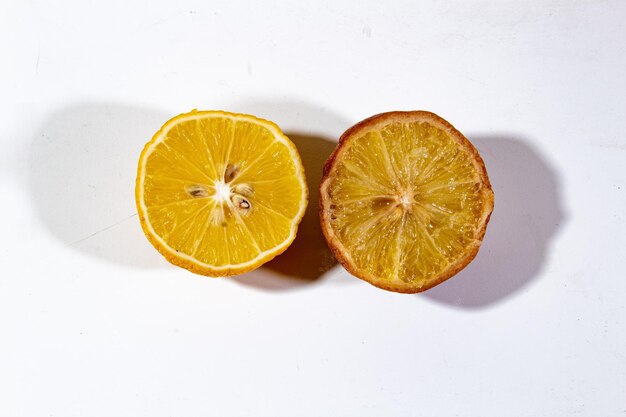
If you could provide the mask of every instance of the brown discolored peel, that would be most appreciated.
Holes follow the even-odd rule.
[[[475,147],[457,130],[449,123],[433,113],[425,111],[409,111],[407,112],[392,112],[375,115],[358,123],[347,130],[340,138],[338,145],[325,164],[319,194],[320,218],[323,232],[334,255],[347,271],[357,277],[385,290],[403,293],[414,293],[427,290],[455,275],[472,261],[480,248],[493,208],[493,192],[484,163]],[[425,122],[443,131],[455,141],[457,147],[469,155],[480,181],[480,190],[483,208],[471,243],[466,246],[457,258],[435,276],[424,282],[414,282],[410,283],[377,276],[357,266],[349,249],[342,244],[331,224],[336,218],[336,206],[332,192],[329,186],[334,175],[333,171],[342,157],[349,144],[368,132],[375,131],[388,124],[399,123]],[[384,218],[387,222],[401,218],[405,221],[402,213],[411,211],[415,216],[426,216],[426,211],[415,201],[420,198],[409,189],[392,196],[381,196],[374,199],[372,204],[380,208],[391,209]]]

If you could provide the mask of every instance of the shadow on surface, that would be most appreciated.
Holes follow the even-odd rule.
[[[520,139],[503,136],[483,136],[468,136],[478,149],[485,162],[495,195],[495,206],[482,247],[475,260],[456,276],[419,296],[463,308],[481,308],[505,299],[523,288],[539,274],[548,252],[550,240],[565,220],[561,201],[558,177],[546,161],[526,143]]]
[[[108,262],[135,267],[154,268],[168,264],[153,248],[143,235],[136,213],[134,194],[137,160],[144,145],[167,119],[168,115],[150,110],[105,103],[85,103],[65,108],[50,115],[42,125],[31,142],[28,185],[37,214],[53,236],[72,249]],[[279,103],[259,103],[243,109],[233,108],[226,110],[243,111],[273,120],[282,125],[296,125],[305,120],[302,133],[287,130],[287,134],[298,147],[305,169],[309,191],[309,203],[295,240],[287,251],[264,266],[261,270],[233,279],[243,284],[264,289],[285,289],[313,282],[336,264],[322,234],[318,218],[318,188],[324,162],[337,144],[329,135],[315,134],[309,132],[335,130],[347,124],[314,107],[291,102]]]
[[[268,263],[264,267],[284,275],[303,280],[315,280],[334,266],[336,261],[328,247],[322,232],[319,219],[318,199],[319,195],[318,189],[322,174],[322,168],[326,160],[337,144],[321,137],[300,135],[295,133],[286,132],[287,136],[291,139],[298,148],[305,170],[309,194],[309,203],[302,221],[299,226],[297,237],[288,249],[282,254]]]
[[[299,227],[297,236],[292,244],[285,252],[263,266],[260,271],[254,271],[243,276],[234,278],[239,283],[267,290],[284,290],[314,282],[337,264],[327,245],[320,226],[318,210],[318,190],[324,163],[335,147],[339,136],[350,124],[326,110],[309,104],[289,101],[279,102],[270,102],[258,101],[235,106],[232,110],[253,114],[276,122],[297,147],[303,162],[309,190],[309,202],[303,219]]]
[[[153,249],[143,235],[136,213],[134,193],[137,162],[143,146],[167,119],[167,115],[151,110],[105,103],[84,103],[65,108],[50,115],[40,128],[31,142],[28,184],[37,214],[54,237],[73,249],[109,262],[136,267],[154,268],[165,265],[166,261]]]

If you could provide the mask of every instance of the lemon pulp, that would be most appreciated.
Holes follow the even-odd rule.
[[[381,286],[402,287],[404,283],[418,289],[439,278],[443,272],[464,256],[473,245],[479,245],[482,237],[478,229],[484,229],[486,206],[493,202],[490,188],[486,187],[474,155],[462,146],[445,130],[426,121],[395,121],[376,129],[366,129],[349,140],[336,159],[325,188],[328,201],[330,229],[342,255],[361,275],[373,277]]]
[[[219,112],[192,112],[169,121],[146,147],[140,161],[137,199],[145,230],[152,242],[170,261],[194,271],[210,275],[229,275],[252,269],[286,248],[295,236],[297,226],[304,212],[307,192],[301,163],[294,146],[272,123],[250,116]]]

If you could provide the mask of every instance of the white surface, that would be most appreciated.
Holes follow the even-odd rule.
[[[406,2],[389,5],[378,1],[333,3],[157,1],[57,2],[4,0],[0,5],[0,185],[2,226],[0,252],[0,416],[620,416],[626,413],[626,308],[625,297],[626,117],[626,3],[621,1],[471,2]],[[237,279],[211,280],[168,265],[143,237],[135,213],[133,194],[135,166],[141,147],[168,117],[195,108],[249,112],[272,119],[298,137],[313,179],[336,138],[346,127],[376,112],[398,109],[428,109],[441,114],[475,142],[484,156],[495,188],[496,210],[478,259],[456,278],[423,295],[399,295],[377,290],[335,266],[316,280],[289,278],[266,268]],[[285,270],[300,262],[300,275],[316,275],[316,268],[327,266],[314,217],[307,218],[305,243],[273,268]]]

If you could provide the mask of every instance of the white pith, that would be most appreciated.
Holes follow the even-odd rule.
[[[215,192],[212,197],[215,201],[219,203],[221,202],[225,202],[229,201],[231,190],[229,185],[222,181],[215,181],[214,188]]]

